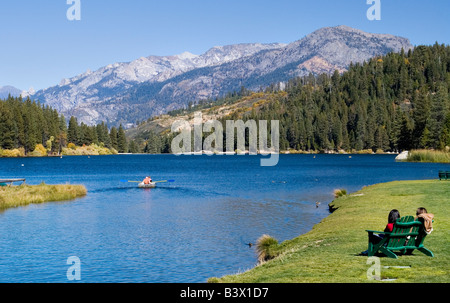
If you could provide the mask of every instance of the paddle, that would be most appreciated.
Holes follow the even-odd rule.
[[[151,183],[160,183],[171,182],[175,182],[175,180],[164,180],[162,181],[154,181]]]
[[[151,183],[160,183],[171,182],[175,182],[175,180],[164,180],[162,181],[154,181]],[[134,181],[124,180],[120,180],[121,182],[128,183],[140,183],[143,181]]]

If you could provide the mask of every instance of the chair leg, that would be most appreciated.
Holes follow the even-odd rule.
[[[433,252],[428,249],[424,247],[420,247],[422,248],[417,249],[426,255],[430,257],[434,257],[434,256]]]
[[[393,252],[389,250],[384,247],[380,247],[380,251],[386,255],[387,257],[391,258],[398,259],[398,256]]]
[[[368,237],[368,256],[371,257],[375,255],[376,251],[375,252],[374,247],[377,245],[374,245],[373,240],[373,233],[369,232]]]
[[[369,257],[374,256],[374,255],[376,252],[375,250],[374,252],[374,247],[373,243],[369,240],[368,247],[368,255]]]
[[[386,237],[385,236],[382,240],[375,244],[370,240],[369,241],[369,251],[368,256],[370,257],[375,255],[378,251],[382,251],[383,252],[388,250],[385,247],[385,243],[387,242],[388,238]],[[386,253],[384,254],[389,255],[389,251]],[[395,253],[394,256],[396,257]]]

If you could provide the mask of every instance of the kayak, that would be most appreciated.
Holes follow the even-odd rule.
[[[139,183],[138,187],[141,188],[154,188],[156,187],[156,183],[153,183],[145,184],[142,182],[140,183]]]

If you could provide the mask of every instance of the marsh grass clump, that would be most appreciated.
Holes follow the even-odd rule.
[[[262,235],[257,241],[256,245],[256,249],[258,257],[258,263],[263,263],[276,257],[276,249],[278,246],[278,241],[274,238],[268,235]]]
[[[409,162],[420,162],[441,163],[450,163],[450,153],[448,150],[444,151],[430,150],[414,150],[409,153],[407,160]]]
[[[7,187],[0,187],[0,209],[4,209],[22,206],[34,203],[38,203],[62,201],[71,200],[76,198],[85,196],[87,192],[86,188],[81,185],[47,185],[44,183],[34,186],[26,185]]]
[[[344,189],[337,189],[335,190],[334,191],[334,197],[337,198],[347,195],[347,191]]]

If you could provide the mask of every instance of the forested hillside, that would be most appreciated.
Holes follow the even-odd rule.
[[[293,79],[287,85],[288,96],[266,105],[257,113],[253,111],[248,117],[249,119],[280,120],[282,149],[292,148],[303,150],[335,150],[339,149],[348,150],[352,149],[359,150],[367,149],[389,151],[399,151],[414,148],[427,148],[442,149],[450,145],[450,46],[435,45],[430,47],[420,46],[413,51],[389,54],[383,57],[375,58],[364,64],[356,64],[343,74],[335,73],[330,77],[324,74],[318,77],[308,77]]]
[[[97,145],[123,152],[170,153],[171,138],[175,135],[170,133],[170,124],[163,122],[197,111],[212,112],[231,105],[224,115],[214,117],[225,125],[225,120],[280,120],[280,149],[323,152],[336,151],[398,151],[422,148],[444,149],[450,145],[450,46],[436,44],[432,46],[419,46],[407,52],[393,53],[374,58],[365,63],[351,65],[348,71],[341,74],[337,71],[332,75],[309,76],[294,78],[281,87],[277,84],[268,88],[263,92],[251,92],[244,88],[238,93],[231,93],[225,98],[203,101],[189,105],[188,109],[175,111],[171,115],[153,118],[140,124],[138,128],[131,131],[132,135],[127,142],[124,129],[108,128],[105,122],[95,126],[88,126],[72,117],[67,125],[66,119],[55,110],[30,100],[10,97],[0,103],[0,150],[21,149],[21,154],[28,155],[38,149],[47,154],[60,154],[65,147]],[[153,123],[159,127],[147,127]],[[226,135],[224,128],[224,142]]]
[[[330,76],[326,74],[296,78],[289,81],[282,92],[277,84],[265,91],[266,97],[253,93],[255,105],[245,109],[241,108],[221,118],[223,126],[226,120],[280,120],[280,150],[327,151],[351,150],[394,151],[423,148],[443,149],[450,144],[450,46],[436,44],[432,46],[419,46],[407,52],[394,53],[374,58],[365,63],[351,65],[348,71],[342,74],[336,72]],[[134,135],[141,150],[145,147],[147,152],[160,152],[170,150],[167,131],[158,136],[155,132],[146,130]],[[205,108],[203,101],[202,104],[177,113],[184,114]],[[223,98],[212,104],[227,104],[227,98]],[[243,99],[228,98],[231,102],[240,103]],[[268,98],[269,102],[257,102]],[[146,129],[144,123],[138,128]]]
[[[119,129],[113,127],[110,131],[107,126],[103,123],[96,126],[88,126],[84,123],[78,124],[76,118],[72,117],[68,124],[64,116],[59,114],[57,111],[48,106],[44,106],[29,99],[15,98],[11,96],[5,100],[0,100],[0,156],[18,156],[33,155],[37,156],[52,155],[58,155],[67,147],[74,149],[78,146],[88,146],[94,144],[102,148],[103,147],[121,152],[128,151],[124,130],[121,126]]]

